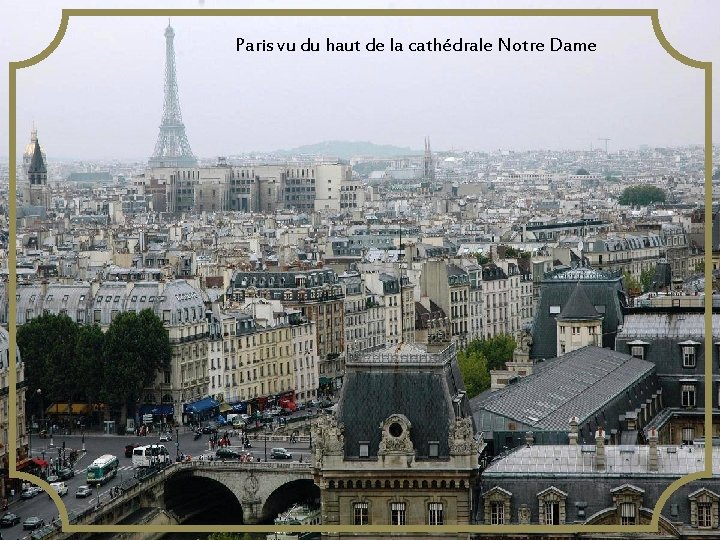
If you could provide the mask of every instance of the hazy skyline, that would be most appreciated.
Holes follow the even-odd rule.
[[[366,141],[420,149],[427,134],[436,150],[555,149],[587,150],[604,144],[600,137],[609,137],[608,150],[653,146],[680,146],[703,143],[703,72],[680,64],[665,52],[655,38],[649,18],[421,17],[324,17],[173,17],[177,72],[184,123],[193,152],[200,158],[283,149],[330,140]],[[145,159],[153,153],[162,111],[167,17],[72,17],[65,37],[56,51],[40,64],[18,72],[17,142],[20,153],[27,142],[33,120],[48,157],[87,159]],[[237,36],[253,42],[286,41],[301,43],[309,37],[324,47],[327,37],[334,42],[371,41],[426,41],[432,38],[492,42],[495,50],[488,52],[394,52],[326,53],[235,52]],[[697,20],[697,11],[674,9],[680,25],[665,19],[661,5],[661,21],[668,39],[683,53],[701,60],[711,60],[710,51],[695,50],[687,43],[707,44],[687,20]],[[553,35],[567,41],[597,43],[595,53],[541,52],[514,53],[497,51],[498,38],[548,43]],[[32,56],[47,45],[57,29],[58,12],[44,17],[40,28],[55,28],[35,33],[32,47],[12,60]],[[544,3],[542,7],[573,7],[574,3]],[[194,2],[176,2],[173,7],[198,7]],[[717,11],[703,2],[695,2],[707,11]],[[638,2],[629,7],[651,7]]]

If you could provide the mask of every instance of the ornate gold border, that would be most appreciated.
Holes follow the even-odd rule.
[[[382,17],[405,16],[441,17],[453,16],[538,17],[546,16],[561,17],[595,16],[606,17],[649,17],[656,37],[663,48],[675,59],[685,65],[705,71],[705,127],[704,134],[705,156],[704,164],[705,184],[705,246],[712,246],[712,228],[706,225],[712,222],[712,63],[695,60],[680,53],[668,42],[661,29],[657,9],[276,9],[63,9],[60,25],[54,38],[44,50],[29,59],[9,63],[9,202],[9,254],[8,308],[9,350],[14,352],[16,345],[16,254],[14,248],[16,240],[16,167],[17,155],[16,126],[17,70],[33,66],[48,57],[57,47],[65,35],[70,17],[159,16],[272,16],[295,17],[318,16],[369,16]],[[469,525],[445,526],[413,525],[388,527],[379,525],[355,526],[274,526],[255,525],[207,526],[69,525],[68,513],[58,494],[46,483],[35,476],[15,470],[16,450],[14,442],[9,449],[9,476],[35,482],[48,492],[58,506],[64,532],[269,532],[386,533],[549,533],[562,534],[575,532],[588,533],[620,532],[615,526],[569,525],[548,526],[518,525],[499,526]],[[622,532],[656,532],[659,527],[660,511],[674,490],[687,483],[712,476],[712,445],[705,445],[705,470],[688,475],[671,483],[660,496],[653,510],[651,524],[623,528]],[[712,359],[712,301],[712,281],[705,280],[705,359]],[[9,399],[13,410],[17,410],[15,355],[10,353],[9,380]],[[705,433],[712,433],[712,413],[707,404],[712,404],[713,384],[705,384]],[[17,427],[14,421],[9,421],[9,441],[17,441]],[[705,255],[704,276],[712,276],[712,257]],[[712,361],[705,361],[705,381],[712,381]]]

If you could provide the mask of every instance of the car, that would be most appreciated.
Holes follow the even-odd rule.
[[[292,454],[284,448],[272,448],[270,455],[272,459],[292,459]]]
[[[91,495],[92,493],[92,489],[87,485],[81,485],[77,487],[75,494],[76,498],[85,498]]]
[[[209,424],[207,425],[202,427],[202,433],[205,434],[213,434],[218,432],[218,431],[217,427],[213,424]]]
[[[234,450],[227,448],[218,448],[215,455],[216,459],[240,459],[241,455],[240,453]]]
[[[60,479],[58,475],[54,474],[47,476],[45,480],[49,483],[52,483],[60,481]]]
[[[299,403],[301,402],[297,403],[296,408],[297,411],[304,410],[306,406],[304,403]]]
[[[161,433],[159,440],[161,442],[171,442],[173,439],[173,437],[171,433],[167,432],[162,434]]]
[[[29,499],[34,497],[44,490],[42,490],[38,487],[34,486],[29,486],[31,487],[24,488],[21,493],[21,498],[24,499]]]
[[[0,527],[10,527],[20,523],[21,519],[18,515],[11,513],[5,513],[0,519]]]
[[[74,477],[75,473],[73,469],[71,468],[64,468],[59,471],[58,471],[57,475],[60,480],[67,480]]]
[[[140,446],[142,446],[138,443],[132,443],[134,444],[129,444],[125,446],[125,449],[124,454],[126,458],[132,458],[133,453],[134,449]]]
[[[54,482],[50,484],[53,489],[62,497],[68,493],[68,488],[65,482]]]
[[[22,524],[24,530],[34,530],[43,527],[45,524],[44,520],[36,516],[31,516],[24,520]]]

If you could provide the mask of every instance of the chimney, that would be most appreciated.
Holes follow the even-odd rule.
[[[570,427],[569,434],[568,432],[569,445],[573,445],[573,446],[577,445],[578,437],[578,423],[579,419],[575,415],[569,420]]]
[[[648,470],[652,472],[658,472],[658,435],[656,427],[650,427],[648,434],[649,451],[648,460]]]
[[[596,456],[595,469],[598,471],[604,471],[606,468],[605,443],[605,435],[604,431],[602,427],[598,427],[598,429],[595,434],[596,450]]]
[[[526,447],[528,447],[532,446],[534,442],[534,438],[533,433],[532,431],[527,431],[525,435],[525,441]]]

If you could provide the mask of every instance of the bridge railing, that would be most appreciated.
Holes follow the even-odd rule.
[[[173,467],[178,466],[183,469],[217,469],[219,468],[226,469],[230,468],[235,469],[250,469],[254,470],[263,469],[299,469],[306,470],[311,468],[311,463],[269,461],[267,462],[262,461],[242,462],[235,460],[220,460],[216,459],[212,461],[192,458],[192,460],[173,465]]]

